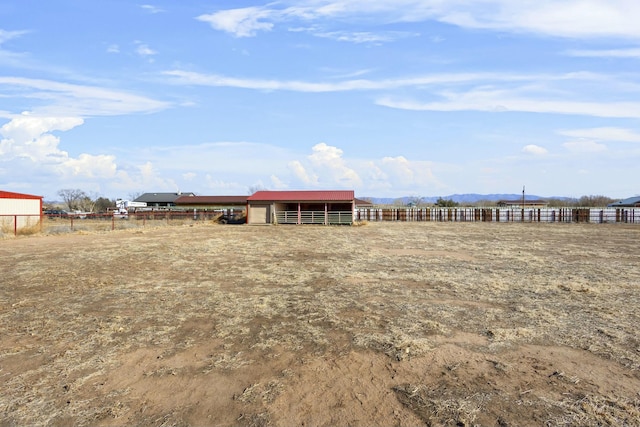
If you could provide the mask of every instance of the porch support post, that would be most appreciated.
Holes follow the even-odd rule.
[[[325,206],[324,204],[325,210],[324,214],[325,218],[324,221],[324,225],[328,225],[329,224],[328,217],[328,203],[325,202]]]
[[[297,217],[297,223],[298,225],[302,224],[301,217],[301,206],[300,202],[298,202]]]

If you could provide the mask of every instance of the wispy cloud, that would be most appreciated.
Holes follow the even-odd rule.
[[[566,149],[572,152],[579,153],[593,153],[605,151],[607,150],[607,146],[603,144],[598,143],[594,141],[573,141],[562,144]]]
[[[140,5],[141,8],[149,13],[153,14],[162,13],[166,11],[154,5],[146,4],[143,5]]]
[[[626,48],[624,49],[616,49],[594,50],[570,50],[565,53],[570,56],[580,57],[603,58],[625,58],[640,59],[640,48]]]
[[[387,97],[383,97],[377,100],[377,104],[391,108],[418,111],[461,111],[504,112],[519,112],[581,115],[598,117],[617,118],[640,118],[640,102],[582,101],[567,101],[563,99],[546,99],[538,97],[527,97],[502,91],[499,93],[480,90],[472,90],[467,92],[450,92],[442,94],[442,100],[434,102],[423,102],[412,100],[400,100]]]
[[[314,32],[315,36],[343,42],[349,42],[359,44],[378,44],[384,42],[392,42],[403,38],[416,37],[420,35],[419,33],[397,32],[399,31],[389,32],[390,31],[382,32],[366,32],[334,31],[332,32]]]
[[[12,39],[17,38],[29,32],[29,31],[24,30],[14,31],[9,31],[1,29],[0,30],[0,45],[1,45],[7,41]]]
[[[204,14],[197,17],[197,20],[208,23],[214,29],[231,33],[238,37],[249,37],[254,36],[260,31],[270,31],[273,27],[273,23],[265,21],[273,18],[277,13],[269,9],[257,7],[248,7],[246,8],[224,10],[210,14]]]
[[[354,91],[391,91],[408,87],[416,88],[416,95],[431,99],[425,102],[416,99],[389,95],[379,96],[375,103],[389,108],[418,111],[472,111],[495,112],[519,112],[580,115],[616,118],[640,118],[640,102],[636,102],[624,80],[618,76],[610,76],[591,73],[575,73],[535,75],[511,73],[462,73],[438,74],[390,79],[349,79],[338,81],[315,82],[291,80],[273,80],[241,78],[179,70],[164,71],[173,83],[270,91],[289,91],[313,93]],[[607,101],[598,96],[599,88],[609,94],[619,91],[620,95],[632,99],[629,101]],[[586,92],[582,90],[585,85],[589,85],[593,94],[588,97]]]
[[[159,111],[170,107],[169,103],[130,93],[101,87],[72,84],[49,80],[22,78],[24,77],[0,77],[0,89],[8,88],[7,93],[19,91],[19,96],[40,101],[40,105],[32,109],[31,114],[40,116],[69,117],[109,116],[114,115]]]
[[[262,90],[283,90],[303,92],[335,92],[359,90],[386,90],[407,87],[429,87],[435,85],[494,81],[498,82],[540,80],[566,80],[569,76],[538,76],[501,73],[459,73],[437,74],[400,78],[374,80],[370,79],[351,79],[340,82],[316,82],[285,80],[270,80],[232,77],[215,74],[206,74],[182,70],[169,70],[162,74],[174,78],[173,82],[182,84],[227,87]],[[574,78],[584,78],[578,76]]]
[[[626,0],[590,0],[586,5],[584,0],[567,0],[560,3],[554,0],[541,0],[534,2],[515,2],[511,0],[450,0],[445,2],[441,0],[354,0],[347,2],[340,0],[316,0],[296,1],[291,0],[270,4],[264,7],[254,7],[222,10],[206,15],[201,15],[197,19],[210,23],[213,28],[231,33],[238,37],[255,36],[258,32],[272,30],[276,24],[293,21],[314,22],[339,18],[344,21],[351,19],[366,20],[380,23],[403,22],[439,21],[463,27],[518,32],[525,32],[564,37],[584,38],[615,36],[629,38],[640,38],[640,28],[637,24],[637,18],[640,14],[640,3]]]
[[[149,57],[157,54],[157,52],[149,47],[146,43],[141,43],[143,42],[136,41],[136,53],[141,56],[144,57]]]
[[[537,145],[531,144],[524,147],[523,146],[522,152],[533,155],[540,156],[548,154],[548,150],[543,147]]]
[[[118,45],[116,44],[110,44],[107,48],[107,53],[120,53],[120,49]]]
[[[640,134],[629,129],[613,127],[599,127],[597,128],[576,129],[570,130],[562,130],[558,132],[561,135],[572,137],[604,141],[621,142],[640,142]]]

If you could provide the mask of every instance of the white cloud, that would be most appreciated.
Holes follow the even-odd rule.
[[[316,171],[324,171],[320,178],[327,177],[330,184],[336,184],[345,187],[356,187],[361,186],[362,182],[356,171],[347,166],[342,158],[343,151],[336,147],[330,146],[325,143],[319,143],[312,147],[312,153],[308,158]]]
[[[522,95],[514,91],[512,92],[502,90],[498,91],[480,89],[463,92],[441,92],[442,101],[430,102],[422,102],[411,100],[397,100],[390,97],[381,97],[375,102],[379,105],[397,109],[420,111],[448,111],[519,112],[580,115],[613,118],[640,118],[640,102],[580,101],[567,101],[563,99],[543,99],[533,96]]]
[[[111,155],[92,155],[83,153],[76,158],[69,158],[57,166],[61,176],[68,176],[101,179],[110,179],[116,176],[117,168],[115,161],[115,156]]]
[[[16,176],[24,175],[25,178],[34,172],[39,176],[50,176],[62,182],[71,178],[99,179],[112,178],[116,175],[115,157],[110,155],[94,155],[83,153],[76,157],[71,157],[68,153],[59,148],[60,139],[51,133],[57,131],[67,131],[83,124],[83,119],[75,117],[40,117],[24,114],[11,120],[0,128],[0,134],[2,138],[0,142],[0,164],[5,163],[11,164],[12,173]],[[22,165],[17,168],[16,164]]]
[[[12,39],[17,38],[29,32],[27,31],[8,31],[1,29],[0,30],[0,45],[1,45],[5,42]]]
[[[628,142],[640,142],[640,134],[629,129],[612,127],[599,127],[597,128],[578,129],[570,130],[563,130],[558,132],[559,134],[575,138],[583,138],[600,140],[605,141]]]
[[[392,32],[388,31],[382,32],[363,32],[343,31],[321,32],[314,32],[314,36],[331,39],[342,42],[349,42],[358,44],[367,43],[378,44],[384,42],[391,42],[402,38],[415,37],[419,36],[419,33],[398,32],[400,31]]]
[[[405,182],[414,182],[415,178],[413,169],[409,162],[406,158],[402,156],[396,157],[384,157],[381,162],[380,168],[386,172],[385,176],[393,175],[397,178]]]
[[[288,167],[293,173],[296,178],[306,185],[317,185],[318,181],[318,177],[314,175],[312,176],[310,175],[300,161],[296,160],[289,162]]]
[[[274,188],[279,190],[288,188],[288,185],[284,182],[277,176],[276,175],[272,175],[270,176],[271,184],[272,182]]]
[[[157,54],[157,52],[150,48],[147,44],[140,42],[136,42],[137,46],[136,48],[136,52],[139,56],[146,57],[152,56]]]
[[[421,111],[448,111],[519,112],[580,115],[613,118],[640,118],[640,103],[631,94],[640,89],[625,82],[623,77],[581,72],[575,73],[533,75],[510,73],[461,73],[437,74],[376,80],[366,79],[349,79],[341,81],[315,82],[284,80],[269,80],[238,78],[216,75],[210,75],[178,70],[173,70],[163,73],[173,78],[174,83],[271,91],[280,90],[317,93],[351,91],[386,91],[408,87],[415,88],[416,92],[430,98],[431,102],[423,102],[411,99],[398,99],[387,95],[381,96],[375,101],[377,105],[398,109]],[[604,90],[608,93],[628,97],[631,101],[606,101],[599,92]],[[591,91],[585,91],[584,87],[589,87]]]
[[[579,153],[593,153],[602,152],[607,150],[607,145],[597,143],[593,141],[573,141],[562,144],[566,149],[572,152]]]
[[[84,123],[84,119],[77,117],[45,117],[33,116],[28,113],[24,113],[21,115],[17,116],[0,128],[0,134],[7,138],[21,142],[26,142],[34,140],[49,132],[56,131],[67,131],[76,127]]]
[[[153,5],[145,4],[144,5],[140,5],[141,8],[146,11],[152,14],[155,14],[164,12],[164,10]]]
[[[493,0],[472,2],[470,8],[468,2],[459,0],[447,3],[438,13],[438,20],[469,28],[480,28],[519,32],[529,32],[555,36],[581,38],[614,36],[636,38],[640,37],[640,29],[636,23],[636,18],[640,13],[640,3],[627,0],[566,0],[562,2],[551,0],[544,0],[533,2],[515,2],[507,0]]]
[[[209,14],[200,15],[196,19],[210,24],[214,29],[232,33],[237,37],[250,37],[255,35],[259,31],[268,31],[272,29],[273,24],[263,20],[273,17],[274,13],[267,9],[256,7],[248,7],[246,8],[225,10]]]
[[[581,57],[604,58],[625,58],[640,59],[640,48],[627,48],[625,49],[619,49],[597,50],[573,50],[567,51],[567,54],[571,56]]]
[[[349,188],[360,187],[362,184],[362,180],[356,171],[347,164],[343,157],[343,151],[336,147],[328,145],[325,143],[320,143],[312,146],[312,152],[304,161],[294,160],[289,162],[288,167],[296,179],[306,186],[315,187],[321,186],[326,188],[333,187]]]
[[[18,91],[23,98],[29,98],[34,105],[39,101],[41,105],[33,108],[31,114],[45,117],[74,116],[82,117],[95,116],[105,116],[158,111],[170,107],[169,103],[126,92],[99,87],[64,83],[49,80],[33,79],[18,77],[0,77],[0,91],[6,89],[11,93]]]
[[[352,188],[361,193],[367,191],[375,193],[394,191],[398,192],[416,190],[423,190],[427,188],[443,188],[442,184],[436,179],[433,173],[433,163],[426,161],[412,161],[403,156],[387,157],[366,160],[345,158],[343,152],[340,148],[323,143],[319,143],[312,147],[312,152],[306,159],[291,161],[288,166],[293,178],[305,187],[340,188]]]
[[[498,0],[353,0],[347,2],[343,0],[290,0],[286,2],[272,3],[268,6],[223,10],[207,15],[201,15],[197,19],[207,22],[215,29],[231,33],[238,37],[254,36],[260,31],[269,31],[278,23],[295,21],[314,22],[347,22],[351,19],[357,22],[372,21],[384,24],[396,22],[418,22],[433,20],[468,28],[533,33],[563,37],[582,38],[615,36],[629,38],[640,38],[640,28],[637,24],[637,18],[640,14],[640,3],[630,0],[567,0],[560,2],[553,0],[526,1]]]
[[[120,53],[120,49],[118,45],[116,44],[112,44],[107,47],[107,53],[113,53],[115,54]]]
[[[522,150],[524,153],[541,156],[539,155],[546,155],[549,151],[543,147],[537,145],[531,144],[530,145],[526,145]]]
[[[170,70],[162,73],[172,78],[174,83],[220,87],[230,87],[259,90],[285,90],[301,92],[336,92],[360,90],[387,90],[407,87],[428,88],[438,85],[451,85],[468,83],[485,82],[546,81],[577,79],[600,79],[600,76],[580,74],[549,76],[551,75],[525,75],[501,73],[458,73],[432,74],[402,78],[374,80],[366,79],[351,79],[338,82],[313,82],[289,80],[270,80],[232,77],[214,74],[205,74],[181,70]]]

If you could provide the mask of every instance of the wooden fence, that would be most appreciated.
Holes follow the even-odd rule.
[[[529,222],[552,223],[623,223],[640,224],[640,208],[585,208],[581,207],[565,208],[531,208],[521,209],[499,208],[467,208],[463,207],[449,208],[397,208],[384,207],[380,208],[362,208],[356,209],[356,221],[423,221],[446,222]]]

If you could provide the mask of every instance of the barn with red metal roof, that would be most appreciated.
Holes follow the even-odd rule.
[[[247,198],[247,224],[322,224],[326,225],[335,224],[353,224],[355,204],[354,190],[338,190],[330,191],[311,190],[309,191],[259,191]]]
[[[16,233],[21,228],[33,226],[40,224],[42,212],[42,201],[43,197],[34,195],[4,191],[0,191],[0,223],[3,228],[10,228]]]

